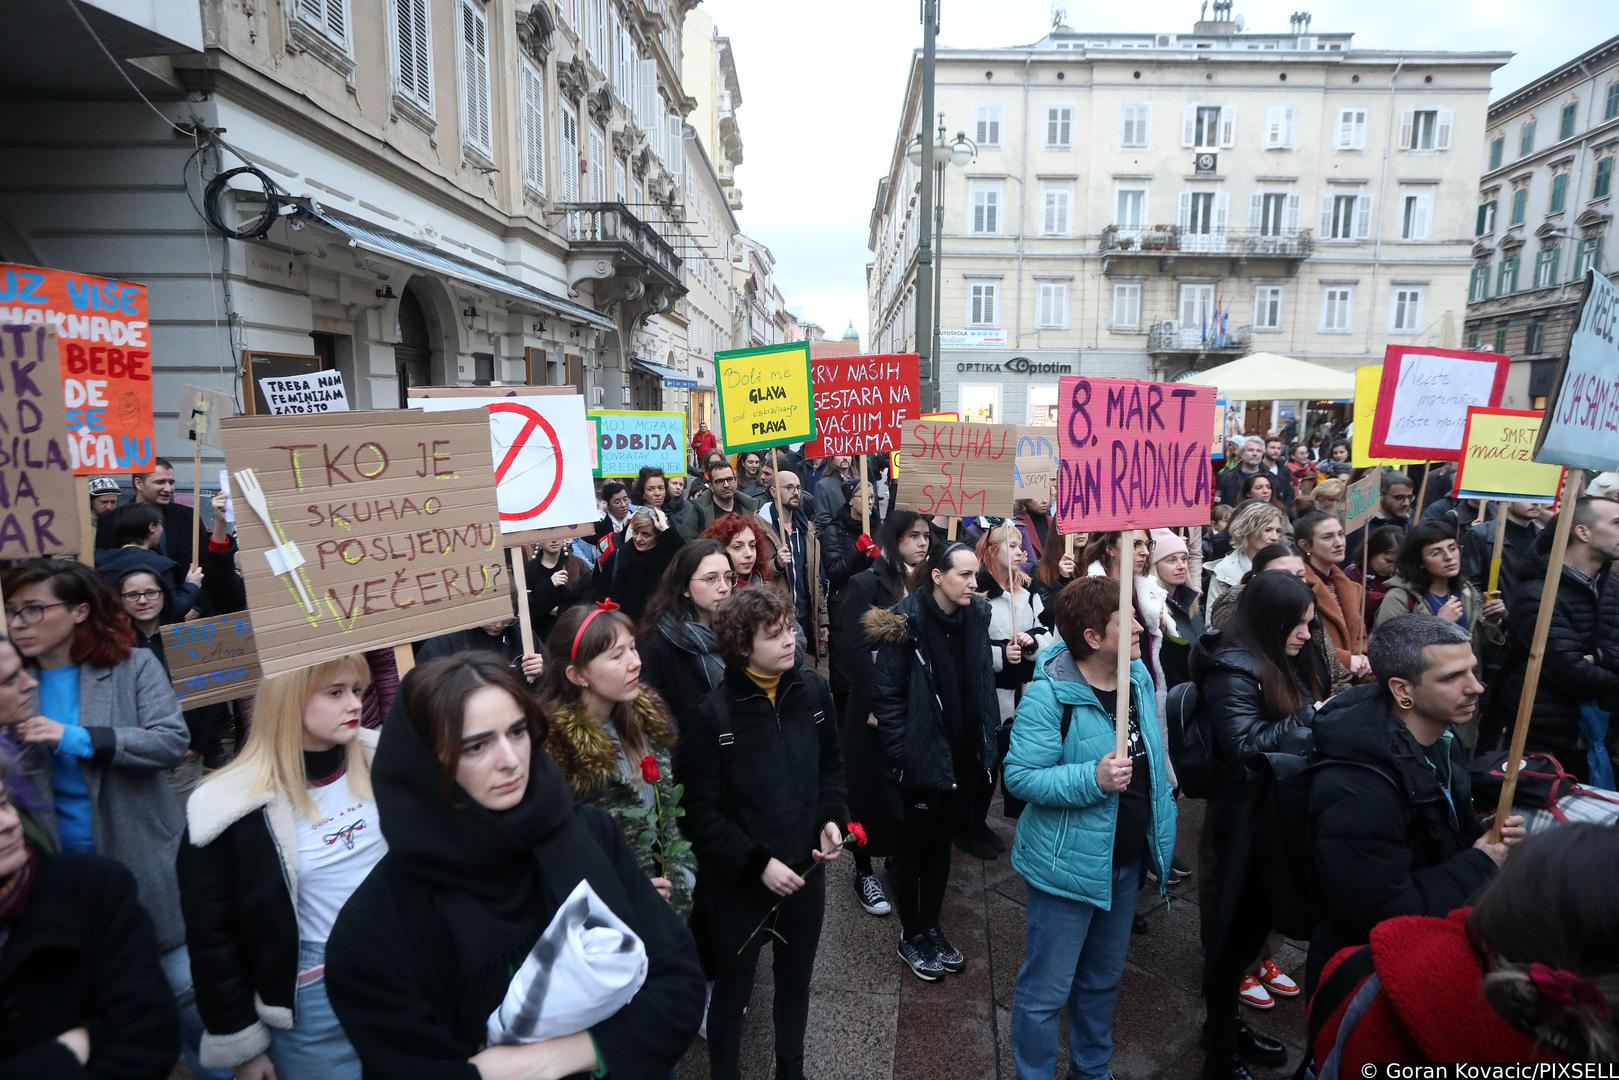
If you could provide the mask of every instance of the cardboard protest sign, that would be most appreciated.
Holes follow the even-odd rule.
[[[918,419],[942,422],[960,422],[960,413],[952,411],[922,414]],[[900,474],[903,452],[901,446],[897,445],[890,455],[890,477],[897,478]]]
[[[635,477],[643,466],[660,467],[666,474],[682,475],[686,468],[685,431],[685,414],[677,412],[633,411],[597,411],[590,412],[589,418],[597,439],[597,466],[593,472],[600,477]]]
[[[407,405],[433,412],[479,408],[486,410],[489,444],[497,484],[501,533],[509,535],[594,521],[601,515],[596,505],[590,466],[591,428],[587,421],[584,398],[564,388],[530,387],[412,387]]]
[[[224,421],[225,448],[237,509],[237,537],[262,672],[268,676],[356,652],[417,640],[513,616],[490,458],[488,414],[469,408],[454,412],[395,411],[291,417],[237,417]]]
[[[175,696],[184,711],[210,704],[252,696],[256,691],[261,675],[256,649],[251,615],[243,612],[166,625],[161,628],[164,651]]]
[[[1468,407],[1498,407],[1504,390],[1510,358],[1501,354],[1425,347],[1389,346],[1386,351],[1369,445],[1371,454],[1381,457],[1408,457],[1424,461],[1460,459]]]
[[[1211,458],[1218,460],[1224,459],[1226,452],[1226,431],[1228,422],[1229,402],[1225,399],[1217,399],[1215,403],[1215,420]]]
[[[900,423],[918,417],[920,397],[920,362],[917,354],[885,354],[881,355],[815,358],[812,365],[815,423],[820,438],[803,446],[805,458],[817,459],[835,456],[892,452],[898,444]]]
[[[1530,502],[1548,504],[1555,502],[1562,485],[1564,469],[1554,464],[1542,464],[1533,460],[1532,453],[1545,416],[1540,411],[1472,408],[1468,410],[1464,441],[1464,453],[1458,466],[1453,497]]]
[[[1207,441],[1213,426],[1217,391],[1213,387],[1122,379],[1097,379],[1069,376],[1059,380],[1059,454],[1055,506],[1061,533],[1141,529],[1207,523],[1211,503],[1211,473]]]
[[[1550,405],[1533,454],[1534,460],[1599,471],[1612,469],[1619,460],[1619,290],[1604,276],[1588,269],[1585,292],[1567,351],[1558,369],[1549,398]]]
[[[1019,434],[1016,426],[917,420],[903,424],[901,446],[905,454],[906,482],[898,489],[897,506],[929,515],[958,518],[1009,513],[1014,496],[1013,473]]]
[[[44,556],[68,551],[78,546],[79,498],[70,465],[70,437],[62,406],[62,385],[59,373],[59,348],[54,330],[45,324],[21,325],[0,325],[0,558],[13,559]]]
[[[334,370],[322,370],[294,376],[259,378],[260,392],[270,415],[296,415],[350,411],[341,373]]]
[[[224,449],[219,425],[222,420],[238,413],[232,395],[190,385],[183,385],[178,412],[178,427],[180,438],[189,441],[193,438],[194,414],[201,410],[206,411],[207,421],[198,440],[205,446],[219,450]]]
[[[57,335],[72,469],[76,475],[146,471],[155,456],[152,393],[152,362],[146,286],[134,283],[20,264],[0,263],[0,322],[30,324],[50,323]]]
[[[1345,501],[1345,532],[1352,532],[1364,526],[1376,513],[1380,502],[1383,468],[1379,466],[1371,469],[1359,480],[1348,486]]]
[[[1019,426],[1014,471],[1014,491],[1016,499],[1051,499],[1057,465],[1056,432],[1053,428],[1041,426]]]
[[[817,431],[810,372],[811,364],[808,342],[797,342],[715,354],[720,439],[727,453],[734,454],[816,439]]]

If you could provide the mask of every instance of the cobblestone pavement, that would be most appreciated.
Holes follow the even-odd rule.
[[[969,1080],[1014,1077],[1009,1032],[1011,998],[1023,952],[1026,886],[1010,865],[1009,854],[987,863],[956,851],[943,922],[947,933],[968,958],[967,971],[932,984],[915,979],[896,958],[897,914],[878,919],[865,914],[853,900],[851,860],[841,859],[830,868],[827,913],[813,980],[805,1072],[818,1080]],[[1115,1024],[1114,1073],[1122,1080],[1197,1077],[1202,1063],[1197,1039],[1203,1011],[1197,985],[1200,961],[1195,873],[1173,889],[1167,906],[1149,888],[1140,895],[1150,932],[1133,939]],[[773,1073],[769,955],[763,957],[743,1036],[744,1077],[768,1079]],[[1244,1019],[1291,1046],[1289,1069],[1297,1065],[1303,1043],[1304,1007],[1299,998],[1265,1012],[1244,1008]],[[1177,851],[1182,864],[1195,867],[1201,803],[1182,800]],[[699,1040],[680,1065],[679,1080],[704,1080],[708,1074],[706,1045]],[[1282,967],[1302,983],[1303,952],[1289,943],[1276,957]],[[1012,823],[1000,817],[998,803],[989,820],[1010,847]],[[1255,1068],[1256,1077],[1288,1075]],[[1066,1073],[1066,1042],[1058,1066]]]

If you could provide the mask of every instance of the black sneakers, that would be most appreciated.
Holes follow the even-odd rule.
[[[946,969],[935,955],[926,933],[910,938],[901,936],[897,948],[898,955],[910,968],[917,977],[925,981],[936,981],[946,973]]]
[[[864,875],[857,875],[854,881],[854,887],[857,898],[863,909],[869,914],[875,916],[885,916],[891,913],[892,909],[879,880],[874,873]]]
[[[935,927],[925,932],[923,936],[933,951],[934,956],[938,962],[948,973],[960,973],[965,967],[965,956],[951,944],[940,928]]]

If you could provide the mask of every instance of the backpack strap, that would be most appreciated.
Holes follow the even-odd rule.
[[[1066,738],[1071,728],[1073,709],[1073,705],[1069,703],[1065,703],[1062,707],[1060,722],[1060,743],[1066,743]]]
[[[1363,945],[1348,955],[1318,987],[1309,1002],[1309,1014],[1306,1056],[1313,1055],[1315,1045],[1331,1018],[1355,996],[1356,989],[1369,977],[1375,975],[1374,959],[1369,945]],[[1347,1012],[1340,1027],[1338,1046],[1342,1044],[1343,1026],[1349,1023]]]

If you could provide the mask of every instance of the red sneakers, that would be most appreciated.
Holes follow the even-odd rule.
[[[1284,973],[1272,958],[1265,958],[1254,972],[1257,979],[1272,995],[1287,998],[1298,997],[1301,991],[1297,983]]]
[[[1239,986],[1238,997],[1241,1002],[1257,1009],[1266,1010],[1274,1008],[1275,1002],[1267,990],[1253,974],[1245,976]]]

